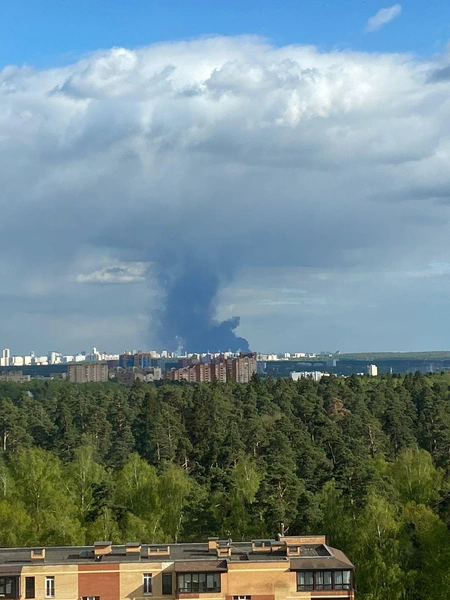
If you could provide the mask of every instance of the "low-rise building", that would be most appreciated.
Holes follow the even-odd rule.
[[[115,546],[106,540],[87,547],[15,548],[0,549],[0,597],[15,600],[21,598],[42,599],[113,600],[143,600],[149,597],[171,600],[195,599],[234,600],[305,600],[331,598],[343,600],[354,600],[353,583],[353,565],[340,550],[328,546],[324,536],[278,536],[277,540],[268,539],[239,542],[210,538],[207,543],[180,543],[168,545],[153,545],[137,543]]]
[[[134,367],[130,369],[120,369],[122,368],[114,369],[117,375],[117,379],[119,383],[127,385],[131,385],[136,381],[149,382],[161,380],[162,376],[162,372],[160,368],[156,367],[149,367],[146,369],[141,369]]]
[[[1,372],[0,377],[0,381],[8,382],[23,383],[28,382],[32,379],[30,375],[24,375],[22,371],[16,370],[18,371],[5,371]],[[0,596],[1,599],[1,593]]]
[[[297,381],[300,379],[307,378],[311,379],[317,382],[323,377],[328,377],[330,373],[318,371],[302,371],[298,372],[292,371],[290,374],[292,380]]]

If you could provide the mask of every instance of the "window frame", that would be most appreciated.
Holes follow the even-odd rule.
[[[33,599],[36,597],[36,593],[35,576],[26,576],[25,579],[25,598],[28,599]],[[29,585],[32,583],[32,586]],[[32,591],[30,588],[32,587]]]
[[[342,588],[346,590],[350,589],[350,591],[353,587],[352,576],[352,571],[348,569],[346,569],[342,571],[343,575],[343,582],[344,588]],[[347,572],[348,574],[348,581],[345,581],[344,576]]]
[[[326,591],[333,590],[333,571],[329,570],[322,571],[316,571],[315,574],[314,585],[316,590],[322,590]],[[319,573],[322,580],[319,585],[318,578]],[[330,577],[325,578],[327,573]]]
[[[177,573],[177,580],[176,593],[221,593],[221,571],[213,571],[205,572]],[[183,579],[184,586],[180,586],[180,580]],[[207,583],[211,581],[212,577],[212,586]]]
[[[55,598],[56,591],[55,582],[55,577],[53,576],[45,576],[45,598]]]
[[[149,596],[153,594],[153,578],[152,573],[143,573],[143,594]]]
[[[310,591],[314,590],[315,582],[315,571],[309,571],[303,570],[305,571],[297,571],[297,591]],[[311,583],[306,583],[307,576],[311,578]],[[299,583],[300,576],[303,576],[303,583]]]
[[[166,573],[162,573],[162,594],[165,595],[173,595],[173,574],[172,572],[168,572]],[[170,584],[170,591],[167,591],[168,589],[167,585],[168,581]]]
[[[312,591],[349,590],[353,590],[352,573],[352,569],[337,569],[333,570],[329,569],[317,569],[315,570],[302,570],[296,571],[297,592]],[[330,574],[329,583],[325,583],[325,574]],[[306,579],[307,575],[312,575],[312,584],[309,579],[307,583]],[[303,575],[303,583],[300,583],[300,579]]]
[[[350,590],[352,587],[352,580],[351,571],[349,570],[338,570],[334,572],[334,589],[337,590]],[[341,579],[341,580],[339,584],[336,583],[336,574],[340,573]],[[347,572],[348,574],[348,581],[345,581],[346,578],[344,576]]]

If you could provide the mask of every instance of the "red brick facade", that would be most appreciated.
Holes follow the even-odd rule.
[[[78,568],[79,573],[78,582],[79,587],[78,592],[80,597],[98,596],[110,600],[120,600],[120,579],[119,564],[101,564],[83,565],[79,565]]]
[[[252,353],[241,353],[239,357],[226,359],[216,359],[209,363],[186,364],[182,363],[178,369],[173,369],[165,373],[165,379],[176,381],[201,382],[209,382],[214,381],[225,382],[231,380],[241,383],[248,383],[257,371],[257,363],[256,354]]]

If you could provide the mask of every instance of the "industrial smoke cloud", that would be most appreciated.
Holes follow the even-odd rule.
[[[46,330],[49,345],[76,343],[88,334],[119,349],[126,343],[176,345],[179,336],[191,350],[246,349],[246,339],[238,335],[236,314],[242,311],[241,328],[252,341],[284,335],[287,340],[334,339],[329,332],[332,321],[348,328],[355,323],[397,320],[399,314],[411,316],[428,300],[420,283],[426,276],[430,295],[444,299],[447,293],[448,235],[450,84],[446,57],[422,62],[407,56],[338,52],[322,53],[311,47],[294,46],[275,48],[256,38],[217,38],[157,45],[133,51],[120,48],[99,52],[67,67],[37,71],[27,67],[6,67],[0,75],[0,234],[9,258],[2,264],[0,337],[37,338]],[[419,302],[400,310],[405,292]],[[392,305],[391,315],[383,312],[388,297]],[[150,326],[150,338],[139,334]]]

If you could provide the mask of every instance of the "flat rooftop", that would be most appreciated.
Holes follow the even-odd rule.
[[[227,556],[219,554],[217,550],[209,548],[208,543],[146,544],[132,543],[125,545],[108,545],[108,541],[89,546],[46,547],[43,553],[43,547],[25,548],[0,548],[0,571],[17,567],[38,564],[87,564],[95,562],[114,563],[139,562],[145,563],[166,562],[174,562],[176,572],[189,572],[189,570],[204,570],[227,571],[227,564],[241,561],[260,562],[287,562],[292,570],[313,569],[320,568],[339,569],[354,568],[342,552],[323,543],[289,544],[295,550],[299,546],[298,555],[287,555],[286,546],[280,547],[279,541],[274,547],[259,547],[255,552],[255,544],[265,541],[234,542],[226,540],[217,542],[220,549],[226,549]]]

